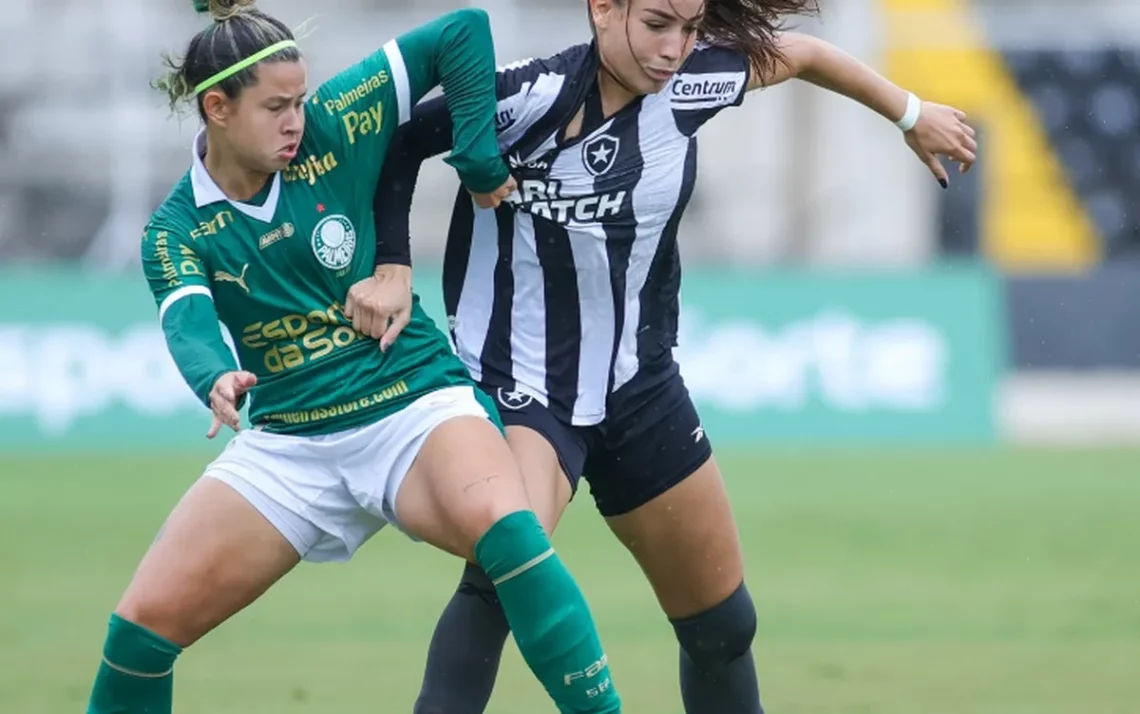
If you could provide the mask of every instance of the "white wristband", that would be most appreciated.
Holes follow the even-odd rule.
[[[913,93],[908,93],[908,97],[906,109],[903,117],[896,121],[895,124],[901,131],[906,132],[912,130],[917,123],[920,116],[922,103],[920,99]]]

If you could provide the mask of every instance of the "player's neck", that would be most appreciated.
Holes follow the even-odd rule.
[[[243,166],[228,152],[207,145],[207,154],[203,157],[203,163],[211,178],[227,198],[234,201],[247,202],[256,196],[264,187],[271,175],[261,171],[251,170]]]
[[[599,68],[598,75],[598,82],[601,99],[603,115],[607,118],[612,116],[636,99],[639,94],[623,85],[605,66]]]

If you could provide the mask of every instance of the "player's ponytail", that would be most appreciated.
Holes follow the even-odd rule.
[[[777,63],[785,61],[777,43],[777,36],[782,27],[782,18],[794,15],[812,15],[819,11],[818,0],[707,0],[704,19],[699,34],[700,38],[708,43],[728,47],[748,56],[753,66],[766,74],[776,69]]]
[[[209,13],[217,21],[225,21],[243,11],[244,8],[252,8],[255,4],[257,0],[194,0],[194,7],[197,12],[202,13]]]
[[[193,0],[194,9],[200,13],[209,13],[214,21],[193,37],[182,57],[163,56],[168,71],[164,77],[155,82],[155,87],[166,94],[172,110],[177,110],[180,104],[194,99],[201,119],[206,120],[201,98],[206,90],[217,86],[231,99],[237,98],[242,89],[257,83],[256,66],[259,62],[299,61],[300,53],[294,42],[294,35],[284,23],[256,9],[254,0]]]

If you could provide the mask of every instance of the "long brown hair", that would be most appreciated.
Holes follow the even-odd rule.
[[[765,75],[776,69],[777,63],[786,61],[778,47],[777,35],[783,28],[783,18],[796,15],[809,16],[819,12],[818,0],[706,0],[705,15],[698,36],[708,43],[731,48],[750,58],[752,66]]]
[[[778,46],[777,35],[784,28],[783,19],[790,16],[810,16],[819,13],[819,0],[706,0],[704,17],[697,37],[707,43],[730,48],[748,57],[752,66],[762,73],[767,74],[775,70],[777,63],[786,61]],[[591,11],[589,17],[591,30],[596,34]],[[626,6],[630,0],[614,0],[621,6]]]

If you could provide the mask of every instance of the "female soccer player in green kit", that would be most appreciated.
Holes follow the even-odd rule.
[[[214,415],[211,437],[224,425],[239,430],[238,410],[248,394],[253,429],[240,432],[175,507],[112,614],[87,714],[171,713],[173,664],[181,651],[256,599],[300,561],[342,561],[387,523],[448,553],[479,563],[493,578],[521,652],[561,712],[608,714],[622,710],[591,615],[578,587],[553,550],[528,503],[521,476],[493,415],[443,335],[418,306],[399,343],[384,350],[352,327],[340,304],[351,285],[373,273],[375,245],[371,201],[390,136],[426,92],[442,83],[454,121],[452,165],[481,205],[493,206],[514,189],[494,137],[495,70],[492,38],[485,12],[458,10],[403,35],[306,96],[306,69],[289,28],[241,0],[195,2],[215,22],[195,36],[165,83],[173,102],[193,98],[205,126],[194,142],[191,167],[152,217],[142,242],[143,266],[172,355],[184,378]],[[233,335],[240,368],[222,338],[219,319]]]

